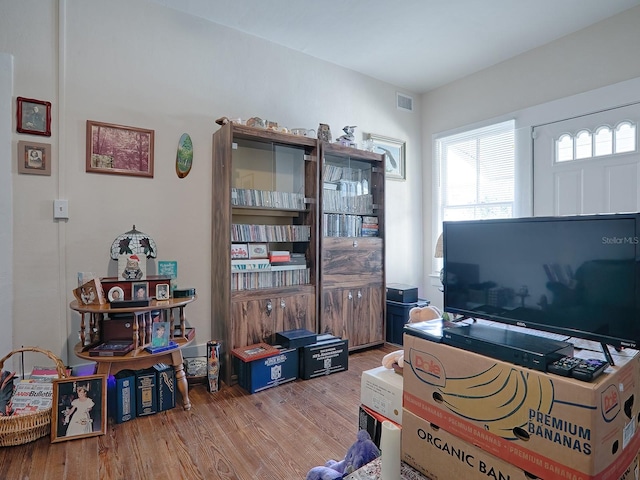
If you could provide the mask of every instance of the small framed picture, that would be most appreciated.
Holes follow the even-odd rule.
[[[406,175],[405,171],[406,163],[406,141],[375,134],[369,134],[365,139],[370,141],[372,145],[372,151],[376,153],[383,153],[385,157],[385,176],[387,179],[400,180],[406,180]]]
[[[168,300],[170,297],[170,293],[169,284],[157,284],[156,287],[156,300]]]
[[[132,299],[137,300],[143,300],[148,299],[149,282],[132,282]]]
[[[17,97],[17,132],[46,136],[51,136],[51,102],[21,97]]]
[[[249,257],[248,244],[235,244],[235,243],[231,245],[231,259],[248,259]]]
[[[266,244],[248,244],[248,253],[250,259],[263,259],[268,258],[268,249]]]
[[[90,375],[92,376],[76,377],[53,380],[53,392],[51,430],[51,443],[106,434],[107,426],[107,419],[106,400],[107,394],[106,375]]]
[[[161,347],[169,345],[169,337],[170,335],[169,322],[154,322],[152,325],[152,336],[151,347]]]
[[[26,141],[18,141],[18,172],[24,174],[51,175],[51,145],[49,144]]]
[[[108,298],[110,302],[114,302],[121,301],[125,300],[125,296],[124,292],[122,288],[118,286],[113,286],[108,292]]]

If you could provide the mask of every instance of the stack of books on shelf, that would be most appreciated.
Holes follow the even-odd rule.
[[[286,192],[257,190],[251,189],[231,188],[231,204],[235,206],[250,206],[274,208],[284,209],[305,210],[305,200],[303,194]]]
[[[271,269],[271,265],[268,259],[231,259],[231,273],[240,273],[260,271],[268,271]]]
[[[246,224],[232,224],[231,233],[231,242],[279,242],[302,241],[309,241],[311,232],[309,225],[268,225]]]
[[[346,170],[342,167],[328,164],[323,164],[323,182],[336,182],[343,178],[343,171]]]
[[[231,275],[231,290],[235,291],[282,287],[298,285],[304,285],[310,283],[310,273],[309,269],[305,267],[304,269],[257,272],[241,273]]]
[[[234,291],[287,286],[308,284],[310,280],[310,272],[307,266],[305,254],[301,253],[292,253],[288,251],[270,251],[267,258],[234,258],[234,254],[240,255],[235,247],[244,245],[238,244],[232,244],[231,274],[232,290]]]
[[[288,256],[288,260],[286,260],[287,256],[277,256],[271,257],[270,263],[271,267],[271,271],[301,270],[307,269],[307,266],[305,254],[299,253],[292,253]]]
[[[379,233],[378,217],[372,216],[363,216],[362,219],[362,226],[361,235],[364,237],[378,237]]]
[[[373,213],[373,199],[371,194],[365,194],[348,196],[344,194],[342,190],[328,190],[326,188],[323,192],[323,210],[330,212],[340,212],[362,214],[369,214]]]
[[[289,251],[270,251],[269,254],[269,260],[272,266],[274,262],[278,263],[278,262],[282,263],[283,262],[289,262],[291,258],[291,255]]]
[[[362,222],[362,217],[358,215],[338,214],[329,214],[325,213],[323,216],[323,233],[325,237],[356,237],[361,236]]]

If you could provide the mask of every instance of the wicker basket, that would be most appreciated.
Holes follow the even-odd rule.
[[[0,417],[0,447],[20,445],[34,441],[42,437],[49,435],[51,430],[51,417],[52,409],[48,408],[31,414],[12,416],[4,416]],[[59,378],[65,378],[66,374],[64,365],[60,359],[50,351],[34,347],[25,347],[13,351],[0,360],[0,372],[3,370],[5,361],[14,354],[24,352],[37,352],[45,355],[54,361],[58,374]]]

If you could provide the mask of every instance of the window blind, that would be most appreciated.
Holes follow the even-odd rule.
[[[515,185],[515,120],[504,122],[436,139],[436,154],[440,167],[440,206],[439,217],[442,221],[449,220],[463,220],[513,217],[514,207]]]

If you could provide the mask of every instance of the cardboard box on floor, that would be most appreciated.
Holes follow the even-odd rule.
[[[637,453],[640,449],[640,434],[638,428],[640,405],[640,354],[630,350],[627,357],[617,357],[617,365],[609,368],[593,382],[586,382],[533,370],[406,334],[404,341],[405,352],[403,405],[405,409],[492,454],[541,478],[548,478],[550,470],[563,473],[558,478],[579,479],[611,479],[630,462],[619,460],[631,450]]]
[[[463,479],[468,480],[506,479],[513,480],[531,480],[537,478],[515,465],[511,464],[456,436],[405,410],[403,417],[401,460],[433,480]],[[628,449],[621,458],[625,463],[614,476],[602,477],[612,480],[638,480],[638,454]],[[550,469],[540,478],[549,479],[572,479],[577,477],[565,476],[563,472],[554,471]]]
[[[392,369],[388,369],[382,366],[362,372],[361,380],[361,403],[376,412],[401,425],[402,420],[403,376],[398,374]]]

